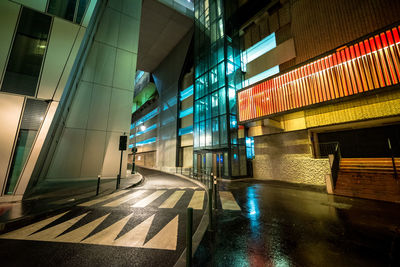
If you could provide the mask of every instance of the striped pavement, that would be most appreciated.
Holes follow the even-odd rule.
[[[137,189],[131,190],[122,190],[109,195],[96,198],[78,205],[77,211],[71,210],[37,222],[13,231],[0,235],[1,239],[32,240],[36,241],[59,242],[103,245],[127,247],[146,248],[165,250],[176,250],[177,244],[179,224],[183,215],[172,212],[164,223],[156,228],[158,232],[150,231],[157,219],[157,214],[168,209],[172,211],[179,206],[184,211],[188,206],[196,210],[201,210],[205,208],[205,190],[182,190],[178,188],[170,190],[165,189],[159,190],[155,189],[141,190]],[[220,201],[223,210],[241,211],[231,191],[219,191]],[[117,217],[113,215],[113,210],[118,207],[129,207],[130,213]],[[135,216],[135,210],[151,207],[158,209],[151,209],[152,214],[148,214],[142,217]],[[93,211],[102,210],[100,214]]]

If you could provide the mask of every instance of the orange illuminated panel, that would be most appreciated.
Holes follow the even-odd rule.
[[[347,46],[324,57],[290,71],[267,80],[262,83],[238,92],[239,121],[246,121],[319,103],[389,86],[398,84],[400,80],[400,26],[386,31],[352,45]]]

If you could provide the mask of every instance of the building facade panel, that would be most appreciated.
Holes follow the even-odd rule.
[[[2,126],[2,130],[0,132],[0,144],[2,149],[0,151],[0,183],[2,191],[3,192],[7,178],[8,172],[13,150],[15,143],[15,137],[18,131],[19,125],[24,103],[24,98],[21,96],[16,96],[5,94],[0,94],[0,122]]]
[[[18,19],[20,10],[20,6],[16,4],[9,1],[0,1],[0,10],[4,11],[0,19],[0,23],[3,27],[0,27],[0,33],[2,37],[0,43],[0,77],[2,77],[4,71],[7,65],[7,60],[11,47],[15,28],[17,24]]]
[[[49,40],[46,56],[44,63],[41,80],[39,85],[37,97],[44,99],[52,99],[66,64],[78,34],[80,26],[58,18],[54,18]]]

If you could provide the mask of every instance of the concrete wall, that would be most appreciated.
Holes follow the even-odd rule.
[[[177,107],[178,85],[179,79],[187,52],[193,33],[189,32],[162,62],[153,74],[159,95],[159,106],[161,107],[159,117],[159,126],[157,130],[157,147],[156,166],[159,168],[164,168],[166,169],[175,168],[176,164],[177,125],[178,115]],[[165,110],[164,106],[168,107]]]
[[[258,179],[267,180],[279,180],[288,182],[321,185],[325,185],[325,176],[330,173],[329,163],[328,159],[314,159],[311,152],[311,145],[307,130],[293,132],[276,134],[265,136],[259,136],[254,138],[255,146],[255,158],[253,162],[254,177]]]
[[[100,174],[104,177],[116,177],[119,169],[120,151],[118,150],[119,136],[125,134],[129,134],[137,54],[140,20],[141,1],[109,1],[102,17],[76,92],[62,135],[47,175],[47,179],[70,179],[93,178]],[[126,175],[127,153],[124,154],[122,175]]]

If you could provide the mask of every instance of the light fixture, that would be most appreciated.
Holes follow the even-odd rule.
[[[143,131],[147,128],[143,125],[141,125],[140,128],[141,131]]]

